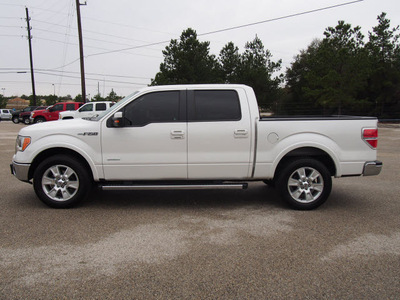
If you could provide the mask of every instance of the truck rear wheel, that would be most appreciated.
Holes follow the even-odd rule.
[[[292,159],[285,164],[278,175],[277,186],[284,200],[295,209],[306,210],[314,209],[322,204],[326,201],[330,194],[332,186],[332,181],[330,173],[326,166],[316,159],[308,158]]]
[[[19,122],[19,116],[17,115],[18,116],[14,116],[13,115],[12,120],[14,124],[18,124]]]
[[[89,193],[92,181],[88,171],[83,165],[73,157],[66,155],[57,155],[48,158],[41,163],[36,169],[34,173],[33,182],[34,189],[40,200],[50,207],[59,208],[66,208],[74,206],[87,197],[88,193]]]

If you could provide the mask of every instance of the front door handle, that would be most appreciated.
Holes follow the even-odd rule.
[[[182,130],[172,130],[170,135],[171,137],[171,139],[184,139],[185,132]]]

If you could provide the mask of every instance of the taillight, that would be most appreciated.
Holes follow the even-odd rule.
[[[362,137],[363,139],[371,148],[376,149],[378,144],[378,129],[374,128],[372,129],[363,129]]]

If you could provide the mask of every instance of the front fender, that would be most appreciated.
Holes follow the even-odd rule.
[[[57,136],[51,135],[43,137],[35,141],[23,152],[18,152],[15,156],[15,160],[20,163],[31,163],[40,155],[44,152],[52,149],[61,148],[67,149],[76,152],[84,158],[90,167],[95,181],[103,177],[103,170],[101,164],[100,138],[97,136],[87,136],[85,141],[80,138],[65,134],[58,134]]]

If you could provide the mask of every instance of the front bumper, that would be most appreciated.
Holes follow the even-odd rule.
[[[371,176],[380,174],[383,165],[382,162],[378,161],[370,161],[372,162],[367,162],[364,164],[363,173],[364,176]]]
[[[29,170],[31,165],[29,164],[24,164],[16,163],[14,160],[10,165],[11,173],[18,179],[25,182],[29,182]]]

